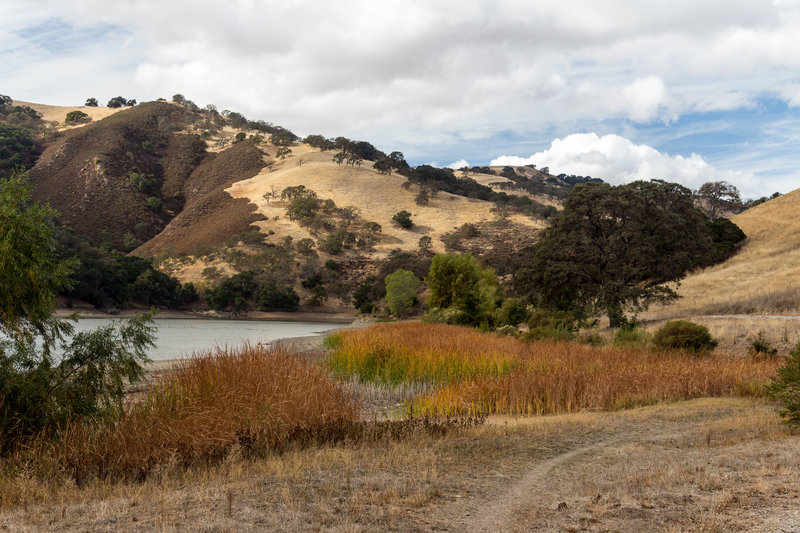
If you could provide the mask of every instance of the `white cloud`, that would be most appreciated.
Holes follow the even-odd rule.
[[[626,138],[612,134],[600,136],[594,133],[570,135],[562,139],[555,139],[549,148],[525,158],[514,156],[502,156],[491,161],[492,166],[536,164],[539,168],[549,166],[551,173],[557,174],[561,173],[595,177],[612,184],[621,184],[640,179],[658,179],[680,183],[695,190],[706,181],[724,180],[735,184],[747,195],[753,194],[758,183],[752,173],[717,169],[698,154],[687,156],[666,154],[644,144],[635,144]]]
[[[446,168],[450,168],[456,170],[457,170],[464,167],[469,167],[471,166],[469,162],[468,161],[464,159],[460,159],[460,160],[453,162],[446,166]]]

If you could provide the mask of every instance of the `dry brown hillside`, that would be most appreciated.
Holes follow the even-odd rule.
[[[363,219],[381,224],[383,234],[375,247],[378,256],[384,256],[392,249],[417,250],[420,237],[427,235],[432,238],[434,251],[445,251],[441,236],[466,223],[478,223],[495,219],[494,203],[439,191],[425,206],[414,203],[419,187],[409,184],[405,177],[396,174],[384,175],[371,168],[370,162],[360,167],[332,163],[330,152],[319,151],[306,145],[297,145],[292,148],[293,156],[278,161],[272,170],[265,169],[254,177],[234,184],[227,190],[233,197],[249,199],[267,219],[258,223],[264,233],[274,232],[269,239],[276,244],[289,234],[296,239],[313,236],[307,230],[285,216],[285,203],[275,199],[265,199],[264,194],[273,190],[280,191],[289,186],[303,185],[317,193],[320,198],[331,199],[340,207],[355,206]],[[412,213],[413,227],[405,230],[391,220],[394,214],[404,209]],[[533,232],[542,227],[544,223],[519,215],[511,215],[511,221],[529,229]]]
[[[797,215],[800,211],[800,189],[764,203],[733,217],[733,221],[746,233],[747,237],[738,253],[723,263],[692,274],[682,282],[679,292],[683,298],[676,303],[663,309],[654,310],[653,316],[665,317],[670,316],[724,314],[800,314],[800,287],[797,282],[800,277],[800,220]]]
[[[156,255],[165,251],[181,254],[199,255],[237,234],[248,230],[253,222],[262,218],[255,214],[255,206],[246,200],[232,197],[223,190],[237,181],[251,177],[263,167],[262,153],[252,142],[246,141],[235,144],[231,147],[216,154],[209,154],[177,191],[186,201],[182,211],[166,225],[163,231],[137,249],[136,253],[142,255]]]

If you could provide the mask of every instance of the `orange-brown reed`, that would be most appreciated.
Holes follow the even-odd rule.
[[[441,387],[416,399],[411,406],[417,414],[431,415],[544,414],[590,410],[606,410],[671,400],[730,395],[759,396],[764,385],[780,363],[776,361],[756,361],[724,354],[702,357],[680,352],[651,351],[639,348],[595,347],[567,342],[525,342],[461,327],[413,323],[374,326],[368,329],[343,332],[338,340],[339,358],[350,357],[356,369],[358,357],[369,358],[372,347],[379,347],[385,352],[400,351],[413,367],[437,366],[450,369],[438,373],[449,377]],[[508,371],[482,375],[470,371],[470,364],[478,368],[499,360],[503,361]]]
[[[359,417],[359,405],[335,385],[323,369],[286,349],[246,345],[239,348],[216,349],[178,362],[174,369],[155,382],[115,421],[77,422],[64,429],[53,439],[43,439],[39,445],[48,447],[53,459],[76,479],[91,477],[145,477],[157,466],[167,464],[192,464],[224,457],[234,445],[256,453],[267,452],[298,430],[327,425],[338,421],[355,422]]]

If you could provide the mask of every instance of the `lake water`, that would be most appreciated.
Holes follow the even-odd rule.
[[[156,347],[147,351],[152,360],[172,359],[190,356],[195,351],[207,350],[216,346],[236,346],[247,340],[252,344],[265,343],[280,339],[312,336],[347,325],[345,324],[314,322],[286,321],[259,321],[204,319],[155,319],[157,330]],[[76,332],[93,330],[99,326],[109,324],[112,319],[96,318],[81,318],[75,324]]]

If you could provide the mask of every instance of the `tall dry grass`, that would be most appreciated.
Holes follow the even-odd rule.
[[[333,335],[328,344],[336,348],[326,363],[329,368],[340,374],[357,376],[363,381],[370,381],[393,385],[410,382],[430,384],[446,384],[456,381],[488,376],[499,376],[511,371],[521,362],[519,356],[524,346],[512,339],[485,335],[472,328],[414,322],[387,324],[369,328],[342,332]]]
[[[777,361],[757,361],[721,354],[705,358],[678,352],[655,352],[639,348],[595,347],[566,342],[539,342],[528,344],[518,340],[454,326],[407,323],[375,326],[367,329],[340,333],[336,341],[338,347],[331,359],[333,366],[389,382],[401,374],[399,364],[408,364],[405,380],[438,381],[441,386],[413,401],[411,406],[416,413],[426,415],[544,414],[590,410],[608,410],[671,400],[730,395],[757,396],[778,365]]]
[[[216,460],[226,455],[233,447],[254,453],[263,453],[281,445],[299,431],[333,424],[357,422],[360,408],[352,398],[335,385],[323,369],[286,349],[245,345],[235,349],[218,349],[179,362],[177,366],[144,391],[141,397],[130,404],[123,415],[115,421],[76,422],[57,433],[55,437],[42,437],[32,448],[39,459],[47,457],[51,465],[79,480],[89,477],[108,478],[145,478],[155,469],[171,465],[183,465]]]

